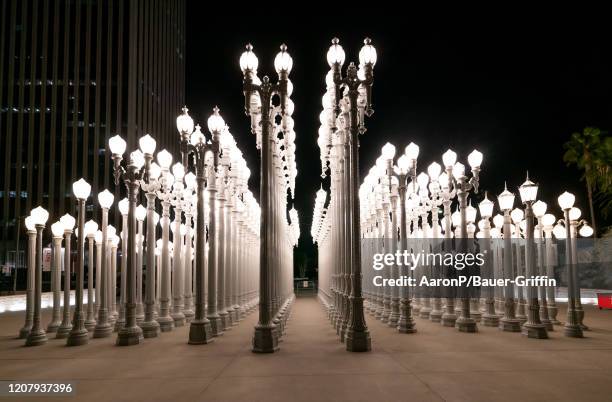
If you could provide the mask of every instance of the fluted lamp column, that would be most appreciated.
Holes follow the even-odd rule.
[[[26,309],[24,326],[20,329],[19,336],[20,339],[26,339],[32,327],[34,296],[34,288],[36,264],[35,260],[36,232],[34,218],[30,215],[25,218],[25,222],[28,238],[27,272]]]
[[[53,306],[51,322],[48,324],[46,332],[51,333],[56,332],[61,323],[61,310],[60,306],[61,302],[61,246],[64,229],[62,224],[59,220],[51,225],[51,229],[53,236],[52,243],[53,241],[53,261],[51,273],[51,281],[53,296]]]
[[[84,231],[85,219],[85,203],[91,192],[91,187],[83,178],[73,184],[73,192],[77,200],[77,209],[78,213],[77,218],[78,225],[77,242],[76,280],[75,299],[75,306],[73,322],[73,326],[67,339],[67,346],[77,346],[87,344],[89,340],[88,332],[84,325],[85,319],[83,312],[83,291],[84,257],[85,229]]]
[[[106,189],[98,194],[98,199],[102,213],[102,223],[101,227],[102,237],[102,247],[101,252],[102,258],[101,275],[100,292],[100,302],[98,305],[98,316],[93,335],[94,338],[103,338],[111,336],[113,329],[109,321],[109,304],[108,295],[110,262],[107,256],[109,250],[108,246],[108,212],[114,200],[113,194]]]
[[[35,255],[36,261],[34,287],[33,312],[32,327],[26,339],[25,346],[36,346],[44,344],[47,342],[46,332],[41,324],[41,304],[42,282],[42,251],[43,233],[49,214],[45,209],[39,206],[31,211],[31,215],[33,218],[36,230],[36,242]]]
[[[85,223],[85,233],[87,237],[88,245],[88,282],[87,313],[85,322],[85,326],[89,332],[93,331],[96,325],[94,297],[94,280],[96,269],[94,262],[95,258],[94,250],[95,248],[95,235],[98,230],[98,225],[94,220],[90,220]]]
[[[60,339],[67,338],[72,328],[72,322],[70,316],[70,305],[71,269],[71,239],[76,220],[70,214],[66,214],[59,218],[64,228],[64,243],[65,247],[64,254],[64,278],[62,322],[56,333],[56,338]]]

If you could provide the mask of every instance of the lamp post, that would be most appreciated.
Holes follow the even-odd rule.
[[[107,256],[109,250],[108,245],[108,214],[109,210],[112,205],[114,198],[113,194],[106,189],[98,194],[98,200],[100,204],[102,212],[102,223],[101,227],[102,235],[102,247],[101,251],[102,259],[101,275],[100,292],[100,302],[98,305],[98,316],[93,335],[94,338],[102,338],[111,336],[113,329],[109,322],[109,303],[108,296],[109,280],[110,276],[109,272],[110,268]]]
[[[577,259],[577,246],[578,228],[585,220],[580,221],[581,211],[578,207],[571,207],[569,214],[569,224],[571,228],[571,234],[572,256],[574,267],[574,274],[575,276],[574,281],[576,297],[576,308],[578,316],[578,321],[583,331],[590,329],[583,323],[584,315],[584,310],[582,306],[581,299],[580,283],[578,274]]]
[[[122,157],[126,148],[126,143],[119,135],[112,137],[109,141],[109,147],[111,151],[114,164],[114,174],[115,184],[118,185],[120,177],[122,178],[128,190],[128,200],[129,204],[128,213],[128,233],[127,238],[129,242],[127,254],[126,291],[125,306],[126,323],[118,332],[116,344],[120,346],[127,346],[141,343],[143,338],[142,332],[141,328],[136,325],[136,308],[135,291],[134,287],[136,280],[136,225],[137,225],[135,213],[140,181],[142,178],[142,168],[144,164],[144,155],[139,150],[135,151],[130,154],[130,160],[126,170],[121,165]]]
[[[213,115],[209,119],[209,128],[212,134],[210,143],[198,125],[189,137],[182,137],[182,148],[188,155],[193,153],[194,157],[196,172],[197,209],[196,218],[196,263],[195,276],[196,290],[195,315],[190,324],[189,339],[188,344],[207,344],[212,342],[214,336],[220,335],[220,320],[216,310],[216,295],[213,290],[214,299],[211,307],[211,288],[216,287],[215,274],[216,245],[215,240],[216,233],[214,221],[216,216],[214,197],[210,195],[209,208],[209,220],[208,279],[212,281],[208,289],[208,314],[206,314],[205,301],[206,280],[205,276],[206,266],[206,257],[204,253],[206,249],[205,226],[206,208],[204,196],[207,170],[211,169],[208,176],[209,184],[209,189],[214,186],[219,149],[219,139],[220,131],[225,125],[219,114],[219,110],[215,106]],[[212,153],[212,166],[207,158],[209,153]],[[189,130],[183,130],[179,127],[179,131],[187,132]],[[179,124],[180,115],[177,119],[177,127]],[[186,107],[183,114],[187,113]],[[186,117],[183,121],[187,121]]]
[[[94,280],[96,268],[95,269],[94,258],[95,234],[98,229],[98,225],[94,220],[90,220],[85,223],[85,232],[88,242],[88,295],[87,314],[85,322],[85,327],[89,332],[93,331],[96,325],[94,302]]]
[[[139,139],[140,148],[144,156],[145,164],[146,180],[141,181],[141,188],[146,193],[147,205],[145,210],[147,223],[146,240],[146,284],[145,305],[144,320],[140,324],[144,337],[147,338],[157,337],[160,331],[160,325],[154,318],[155,296],[156,263],[155,252],[155,202],[159,185],[158,179],[161,173],[161,168],[153,161],[153,156],[156,146],[156,142],[148,133]],[[142,278],[142,271],[139,276]]]
[[[526,240],[525,251],[526,256],[525,273],[527,278],[534,276],[536,270],[534,266],[535,262],[534,238],[534,218],[533,205],[537,196],[538,185],[532,182],[527,174],[527,180],[519,187],[519,191],[522,202],[526,205],[525,212],[526,225],[525,242]],[[533,286],[528,286],[526,290],[528,303],[527,320],[522,327],[522,334],[530,338],[543,339],[548,338],[546,327],[540,320],[537,289]]]
[[[28,240],[27,280],[26,303],[25,322],[19,333],[19,338],[22,339],[26,338],[31,330],[32,326],[33,313],[35,276],[36,264],[35,260],[36,244],[36,231],[34,219],[31,215],[25,218],[25,225],[27,230]]]
[[[537,221],[534,234],[537,250],[537,275],[543,276],[547,276],[546,263],[547,255],[545,255],[544,244],[544,227],[543,218],[546,212],[547,204],[539,200],[534,203],[532,209]],[[547,293],[549,286],[541,285],[539,289],[540,301],[540,317],[541,321],[546,327],[547,331],[554,331],[553,325],[549,317],[549,311],[548,306]],[[555,276],[551,276],[552,279]]]
[[[75,290],[75,308],[74,312],[73,325],[67,340],[67,346],[77,346],[87,344],[89,339],[87,330],[84,325],[83,304],[83,287],[84,265],[84,254],[85,232],[84,228],[85,220],[85,201],[89,196],[91,191],[91,187],[83,178],[73,184],[73,192],[77,200],[77,220],[78,224],[77,245],[76,289]]]
[[[481,253],[486,254],[485,264],[487,278],[495,279],[493,258],[495,257],[491,253],[491,229],[490,220],[493,213],[494,203],[488,199],[486,192],[485,194],[485,199],[479,203],[480,214],[482,218],[483,245],[481,249]],[[499,325],[499,317],[495,311],[494,286],[486,286],[485,305],[485,311],[482,317],[483,322],[485,326],[496,327]]]
[[[257,75],[258,61],[249,43],[240,58],[240,67],[243,73],[243,87],[245,98],[245,113],[251,117],[252,132],[259,138],[257,142],[261,149],[261,157],[260,202],[261,206],[260,235],[260,280],[259,319],[254,331],[252,351],[258,353],[270,353],[278,350],[278,340],[275,335],[276,329],[273,319],[272,281],[274,274],[274,240],[275,232],[274,199],[276,195],[273,161],[273,154],[276,140],[273,135],[274,115],[278,112],[272,103],[272,97],[277,94],[280,98],[280,114],[284,119],[289,96],[288,87],[288,78],[293,62],[286,50],[286,46],[282,45],[281,50],[276,56],[274,64],[279,78],[277,83],[271,83],[267,75],[261,81]]]
[[[341,93],[341,87],[346,88],[349,108],[348,131],[348,155],[346,168],[350,176],[348,198],[350,231],[348,233],[351,260],[349,265],[351,269],[350,304],[349,323],[346,336],[346,347],[348,351],[369,351],[371,347],[371,340],[363,312],[363,300],[361,288],[362,272],[359,227],[360,229],[360,211],[358,194],[360,182],[359,175],[359,163],[358,136],[366,131],[364,119],[373,114],[371,92],[373,81],[373,69],[377,59],[376,51],[367,37],[364,41],[364,45],[359,54],[360,67],[356,67],[354,63],[350,63],[343,78],[341,69],[345,59],[345,53],[335,37],[327,54],[327,60],[333,72],[333,82],[335,86],[335,111],[337,115],[340,111]]]
[[[516,254],[515,262],[516,270],[516,275],[520,276],[525,274],[524,267],[525,261],[522,250],[521,226],[525,215],[522,209],[518,208],[514,208],[510,213],[514,227],[514,234],[515,242],[514,247]],[[527,320],[526,311],[526,301],[524,295],[523,288],[519,286],[516,288],[518,303],[516,315],[521,322],[521,326]]]
[[[184,286],[182,255],[182,242],[180,230],[181,226],[183,205],[184,205],[183,194],[184,187],[183,183],[185,171],[184,165],[179,162],[172,165],[172,171],[175,178],[173,185],[173,195],[171,203],[174,207],[174,220],[171,228],[173,235],[173,246],[172,267],[173,271],[172,282],[172,288],[173,306],[171,315],[174,320],[174,327],[185,326],[185,317],[183,312],[184,304],[184,300],[183,296]]]
[[[514,292],[514,288],[510,280],[513,280],[512,258],[513,260],[512,249],[511,218],[510,213],[514,203],[515,196],[505,188],[504,190],[498,197],[499,208],[504,212],[503,231],[503,238],[504,242],[503,249],[503,268],[506,281],[507,279],[505,290],[504,315],[499,322],[499,329],[508,332],[517,332],[521,331],[521,324],[520,320],[516,318],[515,311]]]
[[[579,322],[577,307],[576,292],[576,283],[575,266],[573,260],[573,250],[571,242],[572,237],[570,220],[570,211],[574,204],[576,196],[566,191],[558,197],[558,201],[559,205],[564,212],[566,249],[566,264],[568,269],[567,273],[568,283],[568,295],[567,318],[564,328],[564,335],[568,337],[583,338],[583,332]]]
[[[555,258],[553,246],[553,230],[556,220],[555,216],[547,212],[542,218],[542,222],[545,239],[545,275],[549,278],[554,278],[554,264]],[[554,325],[561,325],[561,322],[557,320],[558,309],[557,308],[555,294],[556,289],[552,286],[546,287],[547,295],[547,303],[548,315],[550,322]]]
[[[56,333],[56,338],[60,339],[67,338],[71,330],[73,325],[70,319],[70,295],[71,273],[71,236],[77,220],[69,214],[65,214],[59,219],[64,228],[64,242],[65,246],[64,253],[64,280],[63,315],[62,322]]]
[[[416,170],[419,148],[415,143],[410,143],[406,148],[404,153],[398,159],[397,166],[393,166],[393,159],[395,155],[395,147],[391,144],[387,144],[383,150],[383,158],[386,158],[387,166],[386,173],[390,178],[396,177],[398,184],[400,219],[400,244],[401,251],[408,249],[407,232],[406,201],[406,193],[409,176],[413,181],[416,177]],[[412,315],[410,287],[403,287],[401,298],[399,304],[399,316],[397,324],[397,328],[400,333],[416,333],[416,327]],[[400,268],[400,275],[408,274],[406,267]],[[397,209],[393,208],[394,214]],[[389,180],[390,184],[393,180]]]
[[[137,246],[136,251],[137,259],[136,282],[136,317],[138,325],[140,325],[144,319],[144,310],[142,292],[143,266],[144,258],[144,221],[147,217],[147,209],[141,204],[139,204],[136,209],[137,231]],[[141,185],[145,180],[145,176],[147,171],[146,166],[143,172],[143,178],[141,181]],[[146,164],[146,158],[145,160],[145,166]]]
[[[161,202],[162,206],[161,227],[162,225],[161,262],[161,283],[159,301],[159,313],[157,318],[161,332],[170,332],[174,327],[174,321],[170,314],[171,284],[171,266],[169,244],[170,220],[171,193],[174,177],[169,171],[172,161],[172,155],[165,149],[157,153],[157,160],[161,168],[160,186],[157,195]]]
[[[193,310],[193,260],[192,256],[193,252],[193,233],[192,219],[195,211],[194,198],[194,189],[196,186],[196,176],[191,172],[185,175],[186,190],[184,194],[185,205],[184,209],[185,219],[185,246],[183,262],[184,262],[184,310],[183,312],[188,323],[192,320],[195,314]]]
[[[459,201],[460,215],[460,219],[458,247],[461,252],[466,252],[468,247],[468,241],[467,198],[470,191],[478,192],[479,174],[483,155],[479,151],[475,150],[468,156],[468,160],[472,173],[472,177],[468,179],[465,173],[465,166],[459,162],[455,163],[452,169],[453,184]],[[470,310],[471,288],[459,288],[461,303],[461,314],[455,322],[455,326],[459,331],[471,333],[477,331],[476,321],[471,317]]]
[[[53,263],[51,275],[51,280],[53,296],[53,309],[51,322],[48,324],[46,332],[49,333],[56,332],[61,322],[61,311],[60,307],[61,299],[61,245],[64,229],[62,224],[59,220],[51,225],[51,229],[53,236]]]
[[[25,344],[27,346],[36,346],[41,345],[47,342],[47,338],[46,333],[41,324],[41,303],[42,281],[42,242],[43,230],[48,219],[49,215],[45,209],[39,206],[31,211],[31,215],[33,218],[36,230],[36,264],[35,271],[32,327],[28,334]]]

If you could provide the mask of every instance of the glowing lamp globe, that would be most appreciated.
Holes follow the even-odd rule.
[[[474,222],[476,221],[477,209],[470,205],[466,208],[466,218],[467,222]]]
[[[101,231],[99,230],[98,229],[95,233],[94,238],[95,242],[99,244],[102,243],[103,239],[103,235]]]
[[[116,230],[114,226],[110,225],[108,225],[107,228],[107,235],[109,239],[112,239],[116,234]]]
[[[332,39],[332,44],[329,49],[327,53],[327,61],[330,67],[337,65],[342,66],[345,61],[345,53],[341,45],[339,45],[339,40],[336,38]],[[333,82],[333,75],[332,77],[332,84]],[[330,86],[332,85],[327,85]]]
[[[84,226],[84,229],[86,236],[93,236],[98,229],[98,225],[95,221],[91,220],[90,220],[86,222]]]
[[[542,223],[545,227],[549,227],[553,226],[556,220],[556,217],[552,214],[544,214],[542,217]]]
[[[136,217],[138,221],[144,221],[146,217],[147,213],[147,209],[141,204],[136,208]]]
[[[156,180],[160,177],[161,173],[161,168],[157,163],[153,162],[152,162],[150,166],[149,174],[149,178],[152,180]]]
[[[112,154],[117,155],[123,155],[125,152],[127,145],[126,141],[120,136],[119,135],[115,135],[109,139],[109,147],[111,151]]]
[[[422,172],[417,176],[417,183],[418,183],[420,188],[422,189],[426,189],[429,182],[429,177],[426,173]]]
[[[179,133],[186,133],[188,134],[192,132],[194,127],[194,121],[188,113],[188,109],[185,105],[182,109],[183,113],[178,116],[176,120],[176,126]]]
[[[580,228],[579,232],[580,236],[585,237],[591,237],[593,234],[593,228],[586,224]]]
[[[31,211],[31,215],[33,218],[35,225],[45,225],[48,219],[49,215],[48,211],[43,208],[40,206],[38,206]]]
[[[175,177],[175,180],[179,182],[183,180],[185,174],[185,170],[183,165],[181,164],[183,163],[178,162],[173,165],[172,170],[173,173]]]
[[[34,218],[30,215],[25,218],[25,225],[27,230],[30,231],[34,231],[35,229],[35,225]]]
[[[51,230],[54,237],[60,237],[62,236],[64,232],[64,228],[61,222],[59,221],[54,223],[51,226]]]
[[[196,188],[196,177],[194,173],[192,172],[190,172],[186,174],[184,178],[186,185],[188,189],[192,189]]]
[[[112,193],[106,189],[105,190],[99,193],[98,195],[98,199],[99,203],[102,208],[109,209],[113,203],[114,197]]]
[[[91,185],[86,182],[83,178],[82,178],[77,181],[78,182],[73,183],[73,193],[75,194],[76,198],[80,200],[84,200],[88,198],[90,194],[91,190]]]
[[[65,230],[73,230],[75,226],[76,223],[76,219],[69,214],[64,214],[60,219],[63,225]]]
[[[253,72],[257,71],[258,67],[258,60],[256,56],[252,50],[253,46],[250,44],[246,44],[246,51],[242,53],[242,54],[239,60],[239,64],[242,71],[244,73],[248,71]]]
[[[220,115],[219,113],[219,109],[216,105],[213,109],[213,114],[208,118],[207,123],[208,128],[210,132],[217,133],[218,133],[222,132],[225,126],[225,123],[223,119]]]
[[[452,172],[453,176],[455,179],[459,179],[465,177],[465,167],[462,163],[458,162],[453,166]]]
[[[569,212],[569,217],[571,221],[577,221],[581,216],[581,211],[580,209],[576,207],[572,207]]]
[[[480,213],[483,218],[489,218],[492,216],[494,205],[494,203],[490,200],[488,198],[485,193],[485,198],[479,203],[479,207]]]
[[[452,168],[455,164],[457,157],[456,153],[453,151],[449,149],[442,156],[443,163],[444,165],[447,169]]]
[[[127,198],[123,198],[125,199],[120,200],[118,204],[119,210],[122,215],[127,215],[129,211],[129,202]]]
[[[563,210],[567,210],[573,207],[575,201],[575,197],[573,194],[566,191],[558,197],[558,201],[559,205]]]
[[[508,191],[506,187],[502,193],[498,195],[498,203],[501,210],[504,211],[511,210],[513,206],[515,195]]]
[[[493,217],[493,222],[495,227],[499,228],[503,227],[504,221],[503,215],[497,214]]]
[[[280,52],[276,56],[274,62],[275,69],[278,74],[282,72],[289,74],[292,68],[293,62],[291,57],[287,51],[286,52],[287,48],[285,44],[280,46]]]
[[[452,213],[451,218],[453,226],[457,227],[460,225],[461,221],[461,216],[459,211],[456,211]]]
[[[432,162],[428,167],[427,172],[432,181],[437,181],[440,175],[441,171],[441,166],[436,162]]]
[[[364,41],[364,45],[361,49],[359,53],[359,60],[360,64],[365,65],[369,65],[374,66],[377,61],[377,56],[376,49],[371,45],[371,41],[368,37]]]
[[[419,152],[419,146],[412,142],[405,148],[405,154],[408,158],[410,160],[415,160],[418,158]]]
[[[157,156],[157,160],[161,168],[167,169],[171,166],[172,162],[172,155],[165,149],[161,150],[163,151],[158,152]]]
[[[547,209],[547,205],[544,201],[539,200],[534,203],[532,208],[533,208],[534,215],[539,218],[542,218],[545,214]]]
[[[532,202],[536,200],[538,188],[538,185],[534,183],[530,180],[528,176],[526,180],[519,188],[519,192],[521,199],[523,203]]]
[[[512,222],[516,224],[522,221],[524,217],[524,213],[521,209],[517,208],[516,208],[512,210],[510,216],[511,214]]]
[[[394,145],[388,142],[382,147],[382,155],[385,160],[391,160],[394,158],[396,150]]]
[[[479,168],[481,165],[483,158],[483,154],[477,150],[473,150],[468,156],[468,162],[471,168]]]
[[[139,143],[140,149],[145,155],[149,155],[152,156],[155,150],[156,146],[156,142],[153,138],[153,137],[148,134],[145,135],[139,139]]]
[[[201,125],[197,124],[195,129],[191,135],[190,138],[190,143],[194,146],[205,143],[205,136],[201,131]]]
[[[130,162],[132,165],[138,169],[141,169],[144,165],[145,162],[144,155],[140,150],[134,150],[130,155]]]
[[[553,231],[554,236],[558,239],[565,239],[566,237],[566,231],[565,227],[560,224],[558,224],[554,226]]]

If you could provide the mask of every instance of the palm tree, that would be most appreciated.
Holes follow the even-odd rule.
[[[564,144],[566,151],[563,158],[565,162],[569,165],[575,164],[578,169],[584,172],[582,178],[586,183],[589,206],[591,219],[594,231],[597,235],[597,229],[593,202],[594,194],[597,194],[602,213],[605,217],[612,208],[612,137],[607,133],[595,127],[587,127],[581,132],[577,132],[573,133],[569,141]]]

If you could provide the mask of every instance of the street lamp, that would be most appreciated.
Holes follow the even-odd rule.
[[[328,62],[333,72],[333,77],[335,101],[335,115],[341,114],[340,104],[343,99],[342,94],[342,88],[346,88],[348,114],[349,118],[346,122],[347,137],[346,170],[349,175],[349,190],[347,194],[349,223],[350,229],[347,234],[348,242],[351,251],[350,272],[351,278],[349,299],[350,303],[349,323],[346,334],[346,350],[358,352],[371,350],[371,340],[363,312],[363,300],[361,286],[362,275],[361,264],[360,236],[359,175],[359,163],[358,136],[366,131],[364,119],[373,114],[371,93],[373,81],[373,70],[377,60],[376,50],[371,44],[371,39],[365,38],[363,46],[359,53],[359,68],[351,61],[346,71],[346,75],[342,77],[342,68],[345,58],[344,50],[340,47],[338,38],[334,38],[327,55]]]
[[[419,153],[419,147],[412,142],[405,148],[405,152],[397,159],[397,166],[393,166],[393,159],[395,155],[395,147],[391,144],[387,143],[383,149],[383,156],[386,160],[387,166],[386,172],[390,179],[388,183],[392,183],[391,177],[397,179],[399,197],[400,223],[400,246],[401,250],[408,250],[407,231],[406,202],[406,194],[408,179],[416,180],[416,174],[417,160]],[[416,325],[412,317],[411,298],[409,287],[403,287],[399,305],[399,316],[397,324],[398,333],[416,333]],[[406,275],[409,273],[403,265],[400,269],[400,275]],[[394,215],[398,208],[393,208]]]
[[[525,232],[526,276],[527,278],[534,276],[536,270],[534,266],[535,262],[534,238],[534,217],[533,204],[537,198],[538,185],[531,181],[527,173],[526,181],[519,187],[520,198],[525,205],[526,234]],[[540,321],[539,307],[537,289],[533,286],[527,286],[527,295],[528,303],[527,320],[522,327],[522,334],[530,338],[543,339],[548,339],[546,325]]]
[[[51,333],[56,332],[61,322],[61,312],[60,308],[61,292],[61,244],[64,231],[64,227],[60,221],[51,224],[51,229],[53,236],[53,262],[51,276],[51,281],[53,296],[53,309],[51,322],[48,324],[46,332]]]
[[[45,330],[41,327],[41,303],[42,281],[42,242],[43,230],[50,214],[43,208],[39,206],[31,211],[31,215],[35,224],[36,232],[36,250],[35,248],[36,261],[34,287],[33,319],[32,323],[32,327],[28,334],[25,344],[27,346],[36,346],[41,345],[47,342],[47,338]]]
[[[570,337],[583,338],[583,332],[579,322],[577,300],[578,296],[576,290],[576,268],[573,261],[573,248],[571,242],[572,235],[571,231],[570,210],[574,206],[575,198],[573,194],[566,191],[558,197],[558,203],[564,213],[566,249],[566,264],[568,268],[567,276],[568,278],[568,295],[567,320],[564,326],[564,335]]]
[[[254,331],[252,352],[263,353],[270,353],[278,350],[278,338],[276,334],[276,326],[273,321],[274,310],[273,297],[273,279],[275,275],[274,247],[275,223],[278,217],[274,215],[276,211],[274,200],[277,195],[276,180],[274,176],[273,155],[276,139],[273,134],[275,114],[279,113],[285,122],[291,118],[286,113],[289,95],[288,78],[293,63],[285,45],[281,46],[274,63],[279,78],[277,83],[271,83],[268,76],[264,76],[261,81],[257,76],[258,60],[252,50],[252,45],[248,44],[245,51],[240,58],[240,67],[243,73],[243,87],[245,98],[245,113],[251,117],[252,132],[256,135],[261,152],[260,171],[261,169],[260,190],[261,216],[260,225],[260,280],[259,319]],[[273,95],[278,95],[280,99],[280,112],[273,106],[272,99]]]
[[[26,308],[24,326],[20,329],[19,336],[20,340],[26,338],[31,330],[32,326],[34,297],[35,267],[36,228],[33,217],[30,215],[25,218],[25,222],[28,238],[28,249],[27,272]]]
[[[138,150],[131,152],[128,165],[126,170],[121,166],[122,156],[126,148],[126,143],[120,136],[116,135],[109,140],[109,146],[111,151],[114,164],[114,172],[115,184],[119,185],[119,179],[122,178],[128,190],[128,199],[129,203],[128,214],[128,234],[127,236],[129,243],[127,254],[126,297],[125,301],[126,319],[126,324],[118,332],[117,345],[124,346],[138,344],[143,340],[142,330],[136,324],[136,308],[135,291],[134,287],[136,283],[136,227],[137,223],[135,214],[139,188],[143,175],[142,168],[145,162],[143,153]]]
[[[98,199],[102,212],[102,223],[101,227],[102,235],[102,244],[101,253],[102,257],[101,276],[101,283],[97,284],[100,288],[100,302],[98,305],[98,316],[93,335],[94,338],[102,338],[111,336],[113,329],[109,322],[109,306],[108,293],[110,274],[109,259],[107,258],[108,248],[108,212],[114,200],[113,194],[106,189],[98,194]]]
[[[88,241],[88,297],[87,314],[85,324],[86,329],[90,332],[94,330],[96,325],[94,302],[94,279],[96,271],[94,263],[94,255],[95,235],[98,229],[98,225],[94,220],[90,220],[85,223],[85,234]]]
[[[140,324],[144,337],[147,338],[157,337],[160,331],[160,324],[154,319],[155,297],[156,262],[155,253],[155,202],[160,185],[158,179],[161,173],[161,168],[153,161],[153,156],[156,146],[156,142],[148,133],[139,139],[140,148],[144,155],[145,163],[146,180],[141,180],[141,188],[146,194],[147,204],[145,212],[147,222],[146,243],[146,287],[144,319]],[[140,293],[142,292],[141,284],[139,285]],[[143,221],[139,218],[139,225]],[[142,278],[142,272],[140,272],[140,278]],[[138,216],[142,213],[137,212]]]
[[[65,246],[64,253],[64,275],[63,314],[62,322],[56,333],[56,338],[60,339],[67,338],[72,328],[72,323],[70,317],[70,295],[71,273],[71,236],[77,220],[69,214],[65,214],[59,219],[64,228],[64,242]]]
[[[85,200],[89,197],[91,190],[91,186],[82,178],[73,184],[73,192],[77,200],[77,219],[78,225],[77,242],[77,259],[76,276],[75,305],[73,325],[67,340],[67,346],[77,346],[87,344],[89,339],[87,330],[84,325],[83,304],[83,287],[84,265],[84,252],[85,232],[84,228],[85,220]]]
[[[537,223],[534,234],[536,241],[538,259],[537,260],[537,275],[543,276],[547,276],[546,263],[547,257],[545,253],[544,244],[544,235],[545,237],[543,219],[546,214],[547,206],[545,202],[538,200],[533,205],[533,209],[534,215],[537,219]],[[546,327],[547,331],[554,331],[553,325],[549,317],[549,311],[548,306],[547,293],[549,286],[541,285],[539,290],[540,296],[540,317],[541,321]]]
[[[490,220],[493,214],[494,204],[491,200],[489,200],[485,192],[485,197],[479,204],[480,215],[481,215],[483,224],[482,229],[483,234],[481,252],[486,254],[485,265],[486,263],[486,273],[488,278],[492,279],[495,278],[493,261],[494,257],[490,254],[491,250],[491,229]],[[497,327],[499,324],[499,317],[495,311],[494,286],[486,286],[485,313],[481,316],[485,326]]]
[[[516,318],[514,296],[514,287],[510,281],[513,279],[512,258],[513,260],[512,249],[511,216],[510,215],[514,202],[515,196],[505,187],[504,191],[498,196],[499,209],[503,211],[503,238],[504,242],[503,249],[503,269],[506,281],[505,291],[504,314],[499,323],[499,329],[508,332],[517,332],[521,331],[521,325],[520,320]]]
[[[215,191],[216,169],[218,164],[219,144],[219,136],[225,124],[219,113],[219,109],[215,107],[212,114],[207,123],[213,136],[209,142],[198,124],[189,137],[182,137],[181,148],[184,152],[184,158],[188,163],[188,154],[194,154],[196,173],[197,208],[196,219],[196,256],[195,314],[193,319],[190,323],[189,344],[206,344],[213,341],[213,337],[221,334],[220,318],[216,311],[216,295],[214,290],[216,286],[216,244],[215,240],[216,234],[215,221],[216,217],[215,204],[216,195]],[[209,202],[209,228],[208,271],[210,283],[208,293],[208,318],[206,314],[205,303],[206,277],[205,279],[206,259],[205,253],[206,247],[206,227],[205,220],[206,208],[204,196],[205,185],[208,178]],[[207,158],[209,153],[212,154],[212,166]],[[214,299],[211,306],[211,288]],[[191,255],[185,256],[190,261]]]

